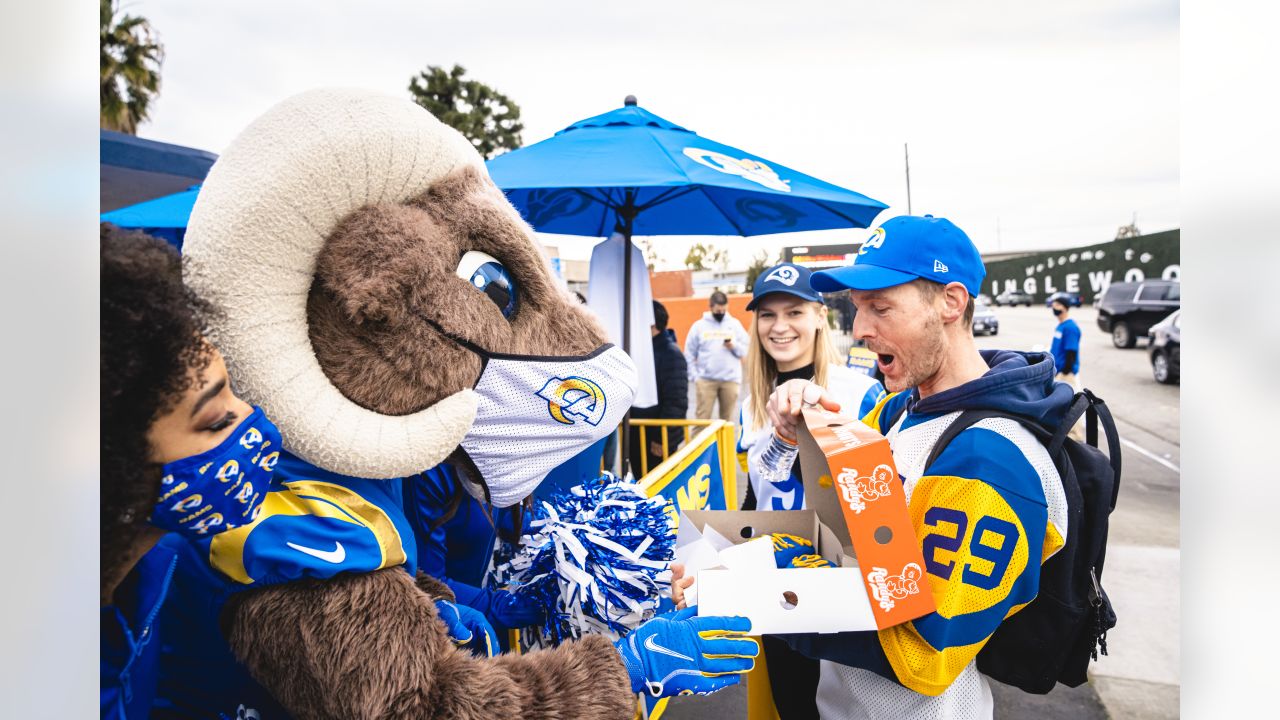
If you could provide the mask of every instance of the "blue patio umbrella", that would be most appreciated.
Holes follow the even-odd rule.
[[[487,162],[490,176],[538,232],[602,237],[618,230],[629,242],[633,235],[753,235],[844,228],[865,228],[888,206],[884,203],[701,136],[637,106],[634,96],[627,96],[624,107],[575,123],[541,142],[499,156]],[[624,250],[623,313],[623,350],[629,352],[631,253]],[[627,432],[623,429],[623,459],[626,463]]]
[[[541,232],[602,237],[617,229],[627,235],[756,235],[799,231],[867,227],[887,204],[706,138],[642,109],[628,96],[625,107],[575,123],[547,140],[501,155],[488,162],[489,174],[533,227]]]
[[[165,239],[176,246],[181,247],[192,209],[201,186],[193,185],[187,190],[100,214],[100,221],[112,223],[123,228],[138,229]]]

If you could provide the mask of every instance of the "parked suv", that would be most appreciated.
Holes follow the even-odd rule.
[[[1029,307],[1033,305],[1033,298],[1030,294],[1023,292],[1014,290],[1001,293],[994,298],[994,304],[998,306],[1005,306],[1024,305]]]
[[[1152,326],[1180,308],[1180,282],[1173,280],[1148,280],[1139,282],[1123,282],[1110,285],[1098,301],[1097,323],[1100,329],[1111,334],[1114,345],[1119,348],[1132,348],[1139,337],[1146,336]]]

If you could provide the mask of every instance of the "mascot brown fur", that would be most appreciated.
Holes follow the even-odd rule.
[[[487,176],[480,158],[460,136],[411,103],[358,91],[326,90],[302,94],[275,107],[242,133],[209,173],[186,235],[187,282],[218,311],[210,334],[227,359],[238,392],[276,419],[288,449],[319,468],[357,477],[388,478],[410,475],[453,456],[476,411],[475,386],[484,362],[456,339],[501,352],[549,356],[581,355],[607,342],[600,326],[572,297],[556,286],[531,230]],[[433,599],[453,597],[444,584],[420,574],[416,581],[400,567],[250,589],[235,595],[222,614],[223,633],[238,659],[285,707],[299,718],[493,718],[518,711],[524,720],[632,718],[636,703],[625,668],[608,639],[596,636],[538,652],[481,659],[455,648],[438,618]],[[508,320],[494,302],[455,274],[460,257],[473,249],[492,255],[506,267],[520,286],[520,309]]]

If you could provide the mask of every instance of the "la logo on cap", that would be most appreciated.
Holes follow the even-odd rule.
[[[881,228],[876,228],[871,237],[867,239],[859,249],[857,254],[862,255],[871,249],[879,248],[883,245],[885,237],[885,231],[882,226]]]
[[[949,271],[948,267],[938,259],[935,259],[934,262],[933,271],[936,272],[945,273]]]

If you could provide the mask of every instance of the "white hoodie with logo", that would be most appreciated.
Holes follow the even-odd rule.
[[[690,378],[694,380],[708,380],[720,382],[742,382],[742,360],[748,349],[749,337],[742,324],[727,312],[722,321],[717,322],[708,310],[690,329],[684,350]],[[724,345],[727,338],[733,341],[732,351]]]

